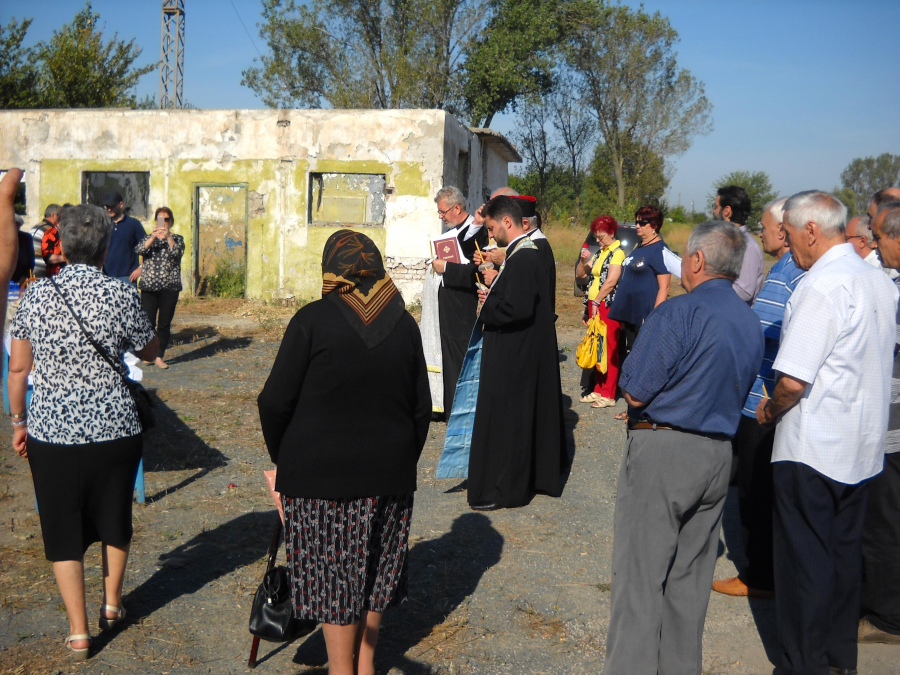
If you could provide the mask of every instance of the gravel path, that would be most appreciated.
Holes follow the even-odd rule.
[[[275,516],[261,473],[269,467],[257,421],[255,400],[278,349],[277,333],[262,331],[254,321],[176,319],[176,338],[181,344],[169,352],[170,370],[147,369],[145,383],[160,397],[159,426],[145,437],[147,504],[135,507],[135,539],[125,587],[129,624],[115,635],[94,640],[99,652],[84,666],[71,666],[60,644],[68,626],[43,552],[27,466],[10,451],[8,434],[0,452],[0,673],[245,673],[250,639],[245,626],[251,599],[263,571],[265,551]],[[559,335],[566,359],[561,363],[568,424],[576,446],[573,469],[561,499],[538,497],[526,508],[482,514],[470,511],[457,481],[437,481],[433,478],[446,426],[434,423],[420,465],[412,534],[409,602],[386,613],[380,644],[379,672],[392,674],[579,674],[601,672],[609,612],[609,582],[616,478],[626,431],[612,416],[624,406],[598,411],[577,402],[579,372],[573,354],[581,331],[565,329]],[[774,638],[774,603],[713,596],[704,637],[704,673],[770,673],[766,652]],[[259,673],[326,673],[324,643],[319,630],[303,641],[287,645],[262,644]],[[716,575],[731,575],[740,550],[734,495],[730,495]],[[900,647],[868,646],[861,650],[860,673],[900,673]],[[90,617],[98,611],[100,578],[98,547],[92,547],[86,560]],[[365,405],[368,391],[347,405]]]

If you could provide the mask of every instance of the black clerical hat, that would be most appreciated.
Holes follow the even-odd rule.
[[[512,197],[516,202],[520,208],[524,217],[531,218],[536,216],[536,198],[532,196],[521,195]]]

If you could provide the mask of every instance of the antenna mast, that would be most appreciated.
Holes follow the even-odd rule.
[[[185,31],[185,17],[184,0],[162,0],[162,7],[161,52],[160,72],[159,109],[183,108],[183,86]]]

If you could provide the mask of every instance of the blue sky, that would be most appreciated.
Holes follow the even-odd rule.
[[[889,152],[900,155],[900,86],[897,81],[900,47],[895,28],[900,22],[900,3],[895,0],[731,0],[646,0],[645,9],[666,14],[680,35],[679,63],[705,83],[707,96],[713,104],[714,133],[696,139],[688,152],[671,160],[673,175],[668,194],[669,202],[703,210],[713,180],[733,170],[767,171],[777,191],[785,195],[808,188],[830,189],[839,184],[841,171],[853,158]],[[187,0],[185,98],[200,108],[255,108],[263,105],[250,90],[240,85],[241,74],[266,47],[259,37],[260,0],[216,0]],[[139,62],[148,64],[159,59],[160,2],[156,0],[92,0],[108,32],[136,41],[144,50]],[[0,23],[12,16],[34,18],[28,42],[46,39],[84,5],[78,0],[35,0],[28,4],[0,2]],[[137,90],[140,97],[158,92],[158,74],[145,75]],[[499,117],[492,126],[506,134],[515,126],[515,115]],[[252,41],[239,21],[236,10],[252,37]]]

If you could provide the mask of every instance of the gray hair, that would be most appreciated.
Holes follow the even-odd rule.
[[[451,208],[457,205],[464,209],[466,205],[466,199],[460,189],[454,186],[445,186],[438,191],[434,200],[436,204],[443,200],[447,208]]]
[[[513,197],[520,196],[518,192],[512,188],[507,186],[502,187],[498,188],[491,193],[491,198],[498,196],[509,196]]]
[[[17,228],[21,228],[24,224],[24,219],[19,215],[14,215],[14,220]]]
[[[865,214],[860,216],[859,216],[856,227],[856,232],[857,236],[865,237],[868,243],[870,244],[874,241],[873,232],[871,228],[872,218]]]
[[[538,225],[537,224],[538,220],[536,215],[533,217],[523,217],[523,221],[527,221],[528,225],[530,229],[537,229]]]
[[[881,223],[881,227],[885,235],[886,236],[891,239],[897,239],[900,235],[900,203],[897,208],[890,209],[883,217]]]
[[[690,235],[686,248],[686,255],[689,257],[701,250],[705,259],[705,268],[708,273],[733,279],[737,278],[740,273],[746,248],[746,241],[739,228],[730,222],[720,221],[707,221],[695,227]]]
[[[49,218],[55,215],[59,214],[62,208],[59,204],[54,203],[47,206],[44,213],[44,218]]]
[[[833,238],[845,233],[847,218],[847,207],[839,200],[825,192],[812,190],[798,193],[789,198],[784,206],[785,214],[784,223],[794,228],[802,228],[809,222],[815,222],[824,236],[828,238]]]
[[[59,225],[59,231],[62,248],[67,261],[71,264],[84,264],[100,267],[108,248],[113,226],[111,219],[106,210],[97,206],[86,204],[64,208]]]
[[[762,213],[770,212],[773,218],[779,223],[783,223],[784,213],[784,206],[787,201],[787,198],[777,198],[779,199],[772,200],[765,204],[762,210]]]
[[[888,209],[892,210],[895,209],[900,208],[900,200],[894,200],[884,202],[880,205],[877,205],[876,215],[882,211]]]

